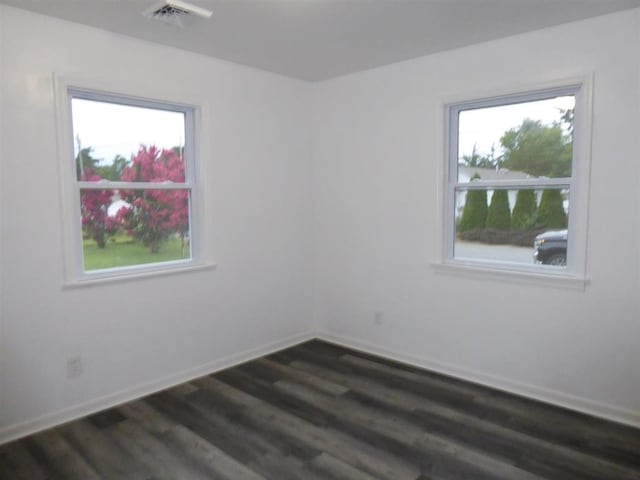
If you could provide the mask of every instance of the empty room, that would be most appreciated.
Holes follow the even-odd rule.
[[[447,480],[640,480],[640,0],[0,0],[0,479]]]

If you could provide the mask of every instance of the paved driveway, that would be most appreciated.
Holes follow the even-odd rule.
[[[533,247],[520,247],[509,245],[489,245],[476,242],[471,242],[456,240],[455,245],[455,258],[485,259],[509,262],[531,264],[533,263]]]

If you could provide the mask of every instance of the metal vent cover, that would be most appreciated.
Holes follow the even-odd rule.
[[[184,26],[183,19],[193,16],[209,19],[212,15],[212,11],[188,3],[180,0],[165,0],[154,4],[142,12],[145,17],[152,20],[156,20],[182,27]]]
[[[179,8],[169,4],[165,4],[150,14],[154,17],[156,16],[169,15],[179,15],[181,14],[188,15],[191,13],[184,9]]]

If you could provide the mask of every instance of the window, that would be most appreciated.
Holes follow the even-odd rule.
[[[586,215],[585,181],[579,182],[579,173],[587,175],[586,149],[582,146],[586,135],[586,105],[583,84],[507,96],[452,104],[447,108],[449,139],[447,161],[445,259],[448,264],[563,275],[575,275],[582,272],[584,262],[578,252],[584,252]]]
[[[68,264],[71,280],[88,280],[127,276],[192,267],[197,256],[198,239],[195,235],[196,172],[195,157],[195,107],[120,96],[69,87],[65,92],[69,127],[64,134],[68,148],[64,148],[63,173],[66,177],[63,183],[70,193],[67,224],[72,241],[67,242]]]

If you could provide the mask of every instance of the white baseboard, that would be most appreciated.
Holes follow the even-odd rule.
[[[411,355],[401,352],[394,351],[383,347],[344,336],[324,332],[317,335],[318,339],[407,364],[490,387],[584,413],[634,427],[640,428],[640,412],[627,409],[599,402],[534,385],[527,384],[501,377],[476,371],[437,361],[424,357]]]
[[[146,383],[136,386],[52,413],[0,429],[0,445],[37,432],[134,400],[194,379],[209,374],[258,358],[318,337],[313,331],[299,334],[259,347],[235,354]]]
[[[172,375],[111,394],[46,415],[0,429],[0,445],[37,432],[140,398],[177,385],[275,352],[315,338],[357,350],[465,380],[585,413],[635,427],[640,428],[640,412],[630,410],[602,403],[537,386],[531,385],[433,360],[425,357],[411,355],[347,337],[326,332],[318,333],[310,331],[239,353],[234,354]]]

